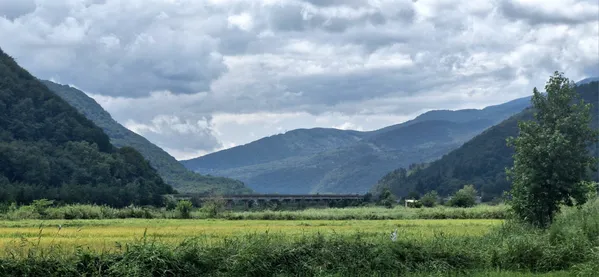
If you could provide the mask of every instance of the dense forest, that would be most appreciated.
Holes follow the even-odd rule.
[[[162,205],[161,195],[174,192],[173,188],[166,184],[139,152],[129,147],[116,148],[111,144],[108,136],[98,127],[16,63],[12,58],[0,49],[0,201],[7,202],[28,203],[36,199],[44,198],[66,203],[87,203],[106,204],[117,207],[133,204],[138,205]]]
[[[109,137],[112,144],[117,147],[131,147],[139,151],[150,163],[157,171],[164,180],[175,188],[180,192],[195,193],[222,194],[240,194],[252,192],[240,181],[223,177],[205,176],[187,169],[173,157],[166,152],[143,137],[126,128],[114,120],[109,113],[102,108],[96,101],[88,96],[83,92],[77,89],[67,85],[56,84],[50,81],[42,81],[49,89],[66,101],[98,126],[102,128]]]
[[[484,202],[500,196],[510,188],[510,182],[506,179],[505,169],[513,164],[512,156],[515,150],[507,146],[506,139],[511,136],[517,136],[519,131],[518,126],[518,120],[532,120],[533,110],[529,108],[501,123],[488,129],[463,145],[459,148],[445,155],[440,159],[428,164],[417,170],[410,172],[404,169],[398,169],[384,176],[373,189],[376,193],[383,188],[390,188],[393,193],[399,196],[405,196],[413,191],[422,194],[435,190],[441,195],[446,196],[452,194],[467,184],[473,184],[480,193]],[[593,111],[593,128],[599,128],[598,102],[599,82],[593,82],[579,85],[575,88],[584,101],[594,105]],[[591,147],[592,152],[597,155],[597,147]]]

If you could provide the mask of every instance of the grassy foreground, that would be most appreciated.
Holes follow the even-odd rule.
[[[470,235],[444,232],[456,227],[445,221],[417,221],[426,222],[419,226],[424,234],[427,228],[440,230],[428,235],[398,235],[396,240],[392,240],[386,227],[395,227],[392,222],[389,226],[377,225],[386,221],[349,222],[365,230],[361,232],[319,232],[318,226],[311,232],[298,232],[299,226],[276,225],[278,230],[285,230],[289,232],[258,232],[229,236],[224,234],[218,239],[208,240],[195,236],[178,243],[157,242],[152,239],[150,229],[140,240],[103,251],[81,247],[75,250],[62,248],[63,243],[52,245],[6,246],[4,255],[0,259],[0,276],[286,276],[596,276],[599,269],[599,200],[586,205],[582,210],[569,209],[559,217],[549,230],[539,230],[512,223],[500,224],[492,223],[485,227],[488,231]],[[5,228],[35,228],[36,221],[3,222]],[[223,230],[235,223],[243,224],[260,221],[216,221],[211,222],[214,226],[222,225]],[[402,226],[399,222],[398,231],[411,228],[409,222]],[[87,236],[99,236],[102,230],[98,229]],[[172,222],[210,222],[189,220]],[[143,227],[143,221],[134,221],[137,225]],[[331,223],[343,224],[343,220]],[[110,224],[103,229],[111,230]],[[476,227],[465,225],[469,230]],[[441,222],[446,226],[434,225]],[[169,231],[174,235],[176,228]],[[107,222],[115,225],[117,221]],[[225,232],[216,230],[215,234]]]

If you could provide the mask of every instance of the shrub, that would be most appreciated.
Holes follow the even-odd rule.
[[[164,202],[167,211],[171,211],[176,209],[177,205],[177,203],[176,199],[172,196],[168,195],[170,196],[166,196],[164,200],[165,204]]]
[[[211,218],[215,218],[219,216],[225,209],[225,207],[226,203],[224,199],[219,197],[214,197],[204,202],[200,211],[204,213],[207,217]]]
[[[388,208],[393,208],[396,202],[396,198],[391,191],[387,188],[384,188],[379,198],[379,203],[384,206]]]
[[[437,205],[438,195],[436,191],[432,191],[427,193],[421,198],[420,202],[421,202],[423,206],[428,207],[433,207]]]
[[[45,217],[47,213],[47,209],[55,202],[53,200],[41,199],[37,200],[34,200],[31,205],[36,213],[38,213],[41,217]]]
[[[476,190],[475,190],[473,185],[465,185],[464,187],[457,192],[455,194],[449,202],[450,207],[451,206],[458,207],[471,207],[475,205],[476,203]]]
[[[190,218],[191,216],[191,211],[193,206],[191,201],[187,200],[179,200],[177,204],[176,209],[179,214],[180,217],[186,219]]]

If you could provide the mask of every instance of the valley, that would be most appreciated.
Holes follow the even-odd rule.
[[[598,4],[593,1],[534,2],[509,0],[484,3],[445,1],[132,1],[98,0],[0,1],[0,276],[123,277],[209,276],[214,277],[332,277],[393,276],[422,277],[595,277],[599,275],[599,101]]]

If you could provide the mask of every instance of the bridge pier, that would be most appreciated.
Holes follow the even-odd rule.
[[[289,205],[292,204],[297,204],[299,208],[304,208],[309,205],[324,205],[329,206],[341,203],[353,203],[362,201],[363,196],[358,194],[353,194],[337,195],[333,194],[327,195],[318,194],[314,195],[290,195],[268,194],[249,194],[247,195],[229,195],[217,196],[225,201],[227,207],[230,208],[241,202],[246,210],[251,208],[256,205],[263,207],[269,205],[277,207],[281,204]],[[180,194],[176,195],[172,195],[176,200],[191,199],[193,203],[201,204],[206,201],[211,199],[214,197],[195,194]]]

